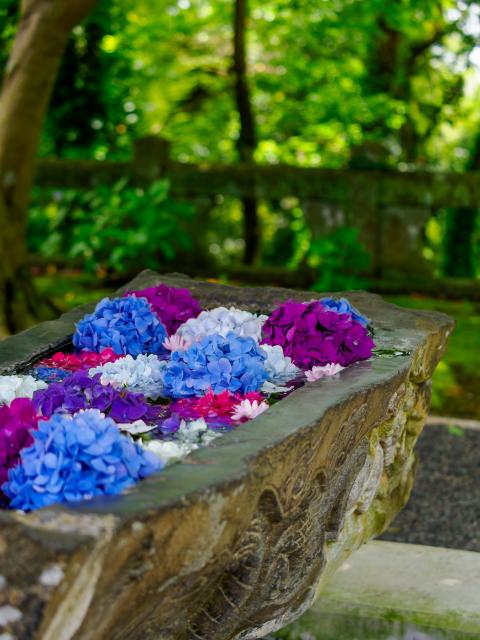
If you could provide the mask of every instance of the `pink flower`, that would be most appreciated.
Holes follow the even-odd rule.
[[[177,414],[182,418],[186,420],[192,420],[203,418],[208,422],[219,420],[223,420],[227,424],[231,424],[232,416],[233,413],[243,402],[256,403],[257,406],[263,403],[263,396],[257,392],[253,392],[242,395],[225,390],[217,395],[210,389],[204,396],[180,399],[173,403],[170,407],[172,414]]]
[[[318,380],[325,377],[333,376],[345,368],[338,364],[330,363],[323,366],[315,366],[310,370],[305,372],[305,375],[308,381],[311,382]]]
[[[190,341],[177,334],[175,334],[168,337],[164,340],[163,345],[168,351],[184,351],[188,349],[191,345]]]
[[[43,359],[39,364],[43,366],[58,368],[73,372],[83,369],[90,369],[117,360],[120,356],[114,353],[111,348],[106,348],[99,352],[84,351],[77,354],[66,354],[62,352],[57,352],[50,358]]]
[[[234,407],[232,415],[232,420],[242,422],[253,419],[261,414],[269,408],[268,402],[263,401],[244,399],[239,404]]]

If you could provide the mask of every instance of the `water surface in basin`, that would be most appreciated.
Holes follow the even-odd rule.
[[[320,615],[319,613],[307,612],[303,617],[288,627],[264,640],[472,640],[479,637],[473,634],[457,631],[437,629],[433,627],[420,626],[399,619],[393,613],[391,620],[388,614],[382,619],[377,619],[326,613]]]

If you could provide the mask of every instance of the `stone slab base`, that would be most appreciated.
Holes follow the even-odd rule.
[[[333,619],[359,622],[355,626],[356,639],[377,637],[361,635],[362,620],[377,620],[379,628],[389,626],[395,632],[399,622],[407,635],[378,635],[379,638],[394,637],[429,638],[429,635],[408,635],[409,625],[435,630],[434,638],[480,638],[480,553],[409,544],[375,541],[365,545],[350,557],[327,584],[314,605],[290,631],[285,630],[278,636],[284,638],[330,638],[328,628],[329,624]]]

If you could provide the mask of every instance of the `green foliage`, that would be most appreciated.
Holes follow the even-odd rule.
[[[432,412],[438,415],[480,419],[480,405],[478,401],[478,390],[480,386],[480,373],[478,365],[478,355],[480,348],[480,305],[469,300],[456,300],[434,299],[423,296],[389,296],[389,302],[415,309],[440,311],[449,315],[455,319],[456,326],[449,340],[447,351],[434,372],[432,392]]]
[[[262,236],[264,241],[262,249],[261,264],[269,266],[286,267],[293,270],[298,268],[303,262],[310,245],[310,238],[311,234],[305,219],[304,213],[296,198],[285,198],[281,202],[265,203],[260,211],[262,220],[263,232]]]
[[[452,423],[453,424],[448,425],[447,429],[450,434],[457,437],[463,437],[465,434],[465,430]]]
[[[56,192],[46,206],[39,202],[31,211],[28,234],[30,250],[49,259],[61,256],[78,264],[88,271],[102,272],[108,270],[119,272],[137,271],[142,267],[155,268],[170,264],[180,250],[188,250],[192,244],[184,227],[193,216],[192,207],[168,199],[168,184],[164,181],[157,181],[145,190],[128,187],[123,179],[112,188],[102,187],[81,194],[72,191]]]
[[[476,261],[477,257],[475,248],[479,245],[480,235],[480,226],[478,222],[478,210],[465,208],[450,209],[446,211],[446,221],[444,255],[444,272],[446,276],[465,278],[470,278],[474,276],[476,271]]]
[[[368,287],[368,280],[360,275],[366,272],[370,264],[370,257],[359,240],[357,229],[345,226],[336,229],[328,235],[315,240],[311,243],[307,258],[309,266],[317,269],[318,278],[312,288],[317,291],[347,290]]]
[[[479,127],[478,36],[475,25],[479,18],[476,3],[453,0],[337,0],[320,3],[313,0],[249,0],[248,43],[248,74],[258,139],[255,159],[267,163],[290,163],[297,166],[352,167],[388,166],[401,169],[422,167],[461,170],[472,167]],[[99,4],[90,17],[71,34],[54,91],[40,147],[40,155],[105,159],[129,157],[135,136],[155,132],[171,140],[174,161],[235,162],[239,123],[234,100],[232,64],[232,0],[183,0],[114,0]],[[263,266],[296,267],[317,261],[320,275],[317,287],[363,286],[354,269],[364,270],[365,261],[356,241],[342,236],[324,239],[309,249],[309,234],[299,202],[286,204],[264,200],[259,205],[264,240],[259,261]],[[89,228],[77,210],[95,211],[92,204],[64,191],[61,202],[48,203],[49,210],[59,209],[44,227],[38,206],[33,208],[31,226],[39,236],[30,245],[50,257],[75,256],[93,269],[96,263],[113,268],[111,258],[113,238],[102,232],[89,248],[85,232]],[[478,228],[470,233],[442,212],[434,219],[442,238],[427,239],[425,250],[439,273],[467,276],[480,273]],[[216,203],[202,231],[207,257],[220,267],[239,261],[243,249],[241,213],[238,202],[231,199]],[[5,63],[14,33],[19,0],[5,0],[0,3],[0,64]],[[114,260],[116,265],[131,264],[134,259],[126,255]],[[103,203],[119,197],[103,192]],[[349,258],[334,255],[346,247]]]
[[[18,18],[18,0],[0,0],[0,79],[4,68],[8,58],[9,52],[16,30]]]
[[[119,48],[114,35],[123,33],[127,25],[127,18],[124,11],[115,3],[99,3],[87,19],[73,30],[65,51],[54,89],[44,129],[40,152],[45,155],[53,154],[65,157],[93,157],[100,159],[124,155],[131,152],[131,140],[136,133],[140,112],[136,97],[137,89],[132,81],[135,74],[133,57],[134,53],[130,47]]]

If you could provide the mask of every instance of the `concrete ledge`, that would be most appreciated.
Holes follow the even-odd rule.
[[[438,416],[434,415],[427,416],[426,425],[433,426],[446,426],[448,427],[453,426],[458,427],[462,429],[467,429],[476,431],[480,431],[480,421],[471,419],[465,419],[459,418]]]
[[[480,638],[480,553],[381,541],[375,541],[364,546],[342,565],[311,609],[302,620],[311,618],[311,625],[302,628],[315,629],[315,622],[331,614],[350,618],[354,617],[381,620],[398,620],[431,629],[448,630],[463,633],[462,637]]]

